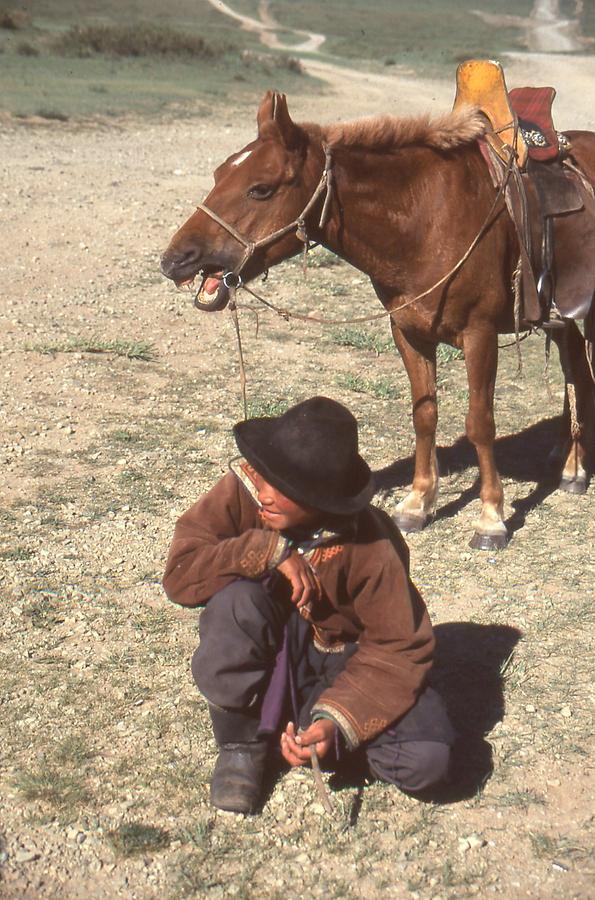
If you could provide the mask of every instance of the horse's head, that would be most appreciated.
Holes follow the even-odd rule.
[[[306,132],[291,120],[284,95],[269,91],[261,103],[257,114],[258,138],[230,157],[214,172],[215,184],[205,201],[174,235],[161,260],[161,271],[179,286],[191,283],[199,272],[203,276],[198,295],[207,308],[218,309],[225,307],[229,293],[222,279],[229,272],[226,283],[231,284],[240,270],[242,280],[248,281],[278,262],[295,254],[303,245],[296,235],[297,226],[268,243],[266,239],[300,217],[312,194],[312,180],[321,175],[320,159],[313,161],[318,170],[308,163],[308,140]]]

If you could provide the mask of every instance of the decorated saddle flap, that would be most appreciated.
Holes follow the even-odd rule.
[[[552,106],[556,93],[555,89],[551,87],[525,87],[509,90],[509,98],[511,106],[518,119],[519,127],[528,151],[529,157],[537,161],[546,161],[556,159],[560,152],[560,142],[558,134],[554,128],[552,114]]]

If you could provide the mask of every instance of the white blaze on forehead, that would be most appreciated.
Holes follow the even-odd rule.
[[[253,150],[246,150],[239,155],[232,163],[233,166],[238,166],[248,158],[251,154]]]

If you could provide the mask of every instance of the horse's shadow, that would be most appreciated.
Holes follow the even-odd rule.
[[[503,674],[521,634],[517,628],[503,625],[484,625],[468,622],[453,622],[435,626],[436,644],[435,661],[429,682],[444,697],[452,723],[457,733],[457,739],[453,748],[449,782],[415,796],[422,801],[437,803],[453,803],[476,796],[493,772],[492,748],[485,737],[504,716]],[[349,815],[349,825],[356,823],[362,801],[367,772],[363,754],[353,754],[331,779],[331,786],[335,789],[348,786],[358,788]]]
[[[524,497],[512,502],[514,512],[506,522],[509,533],[513,533],[523,526],[528,513],[543,502],[558,486],[555,474],[548,463],[548,455],[558,438],[561,426],[561,416],[542,420],[517,433],[500,437],[495,441],[494,449],[497,468],[501,476],[524,482],[536,482],[535,487]],[[444,476],[460,473],[478,465],[474,447],[465,436],[461,436],[449,447],[437,447],[439,472]],[[378,490],[387,491],[411,484],[414,470],[414,455],[398,460],[387,467],[374,473]],[[438,520],[456,515],[470,502],[479,497],[479,478],[471,486],[463,490],[455,500],[450,501],[437,509],[434,520]]]

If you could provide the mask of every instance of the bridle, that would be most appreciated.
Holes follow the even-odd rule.
[[[304,243],[305,250],[309,244],[306,222],[306,218],[324,192],[325,196],[318,227],[323,228],[327,221],[332,191],[332,162],[331,151],[328,145],[323,145],[325,156],[324,168],[316,188],[300,215],[289,224],[256,241],[249,240],[236,229],[203,203],[198,203],[197,208],[206,214],[245,248],[243,257],[234,269],[224,273],[222,280],[225,287],[232,291],[243,285],[241,274],[249,261],[258,250],[274,243],[289,233],[295,230],[297,238]],[[200,302],[197,292],[194,302],[195,306],[204,311],[216,311],[223,307],[217,299],[209,303]]]

